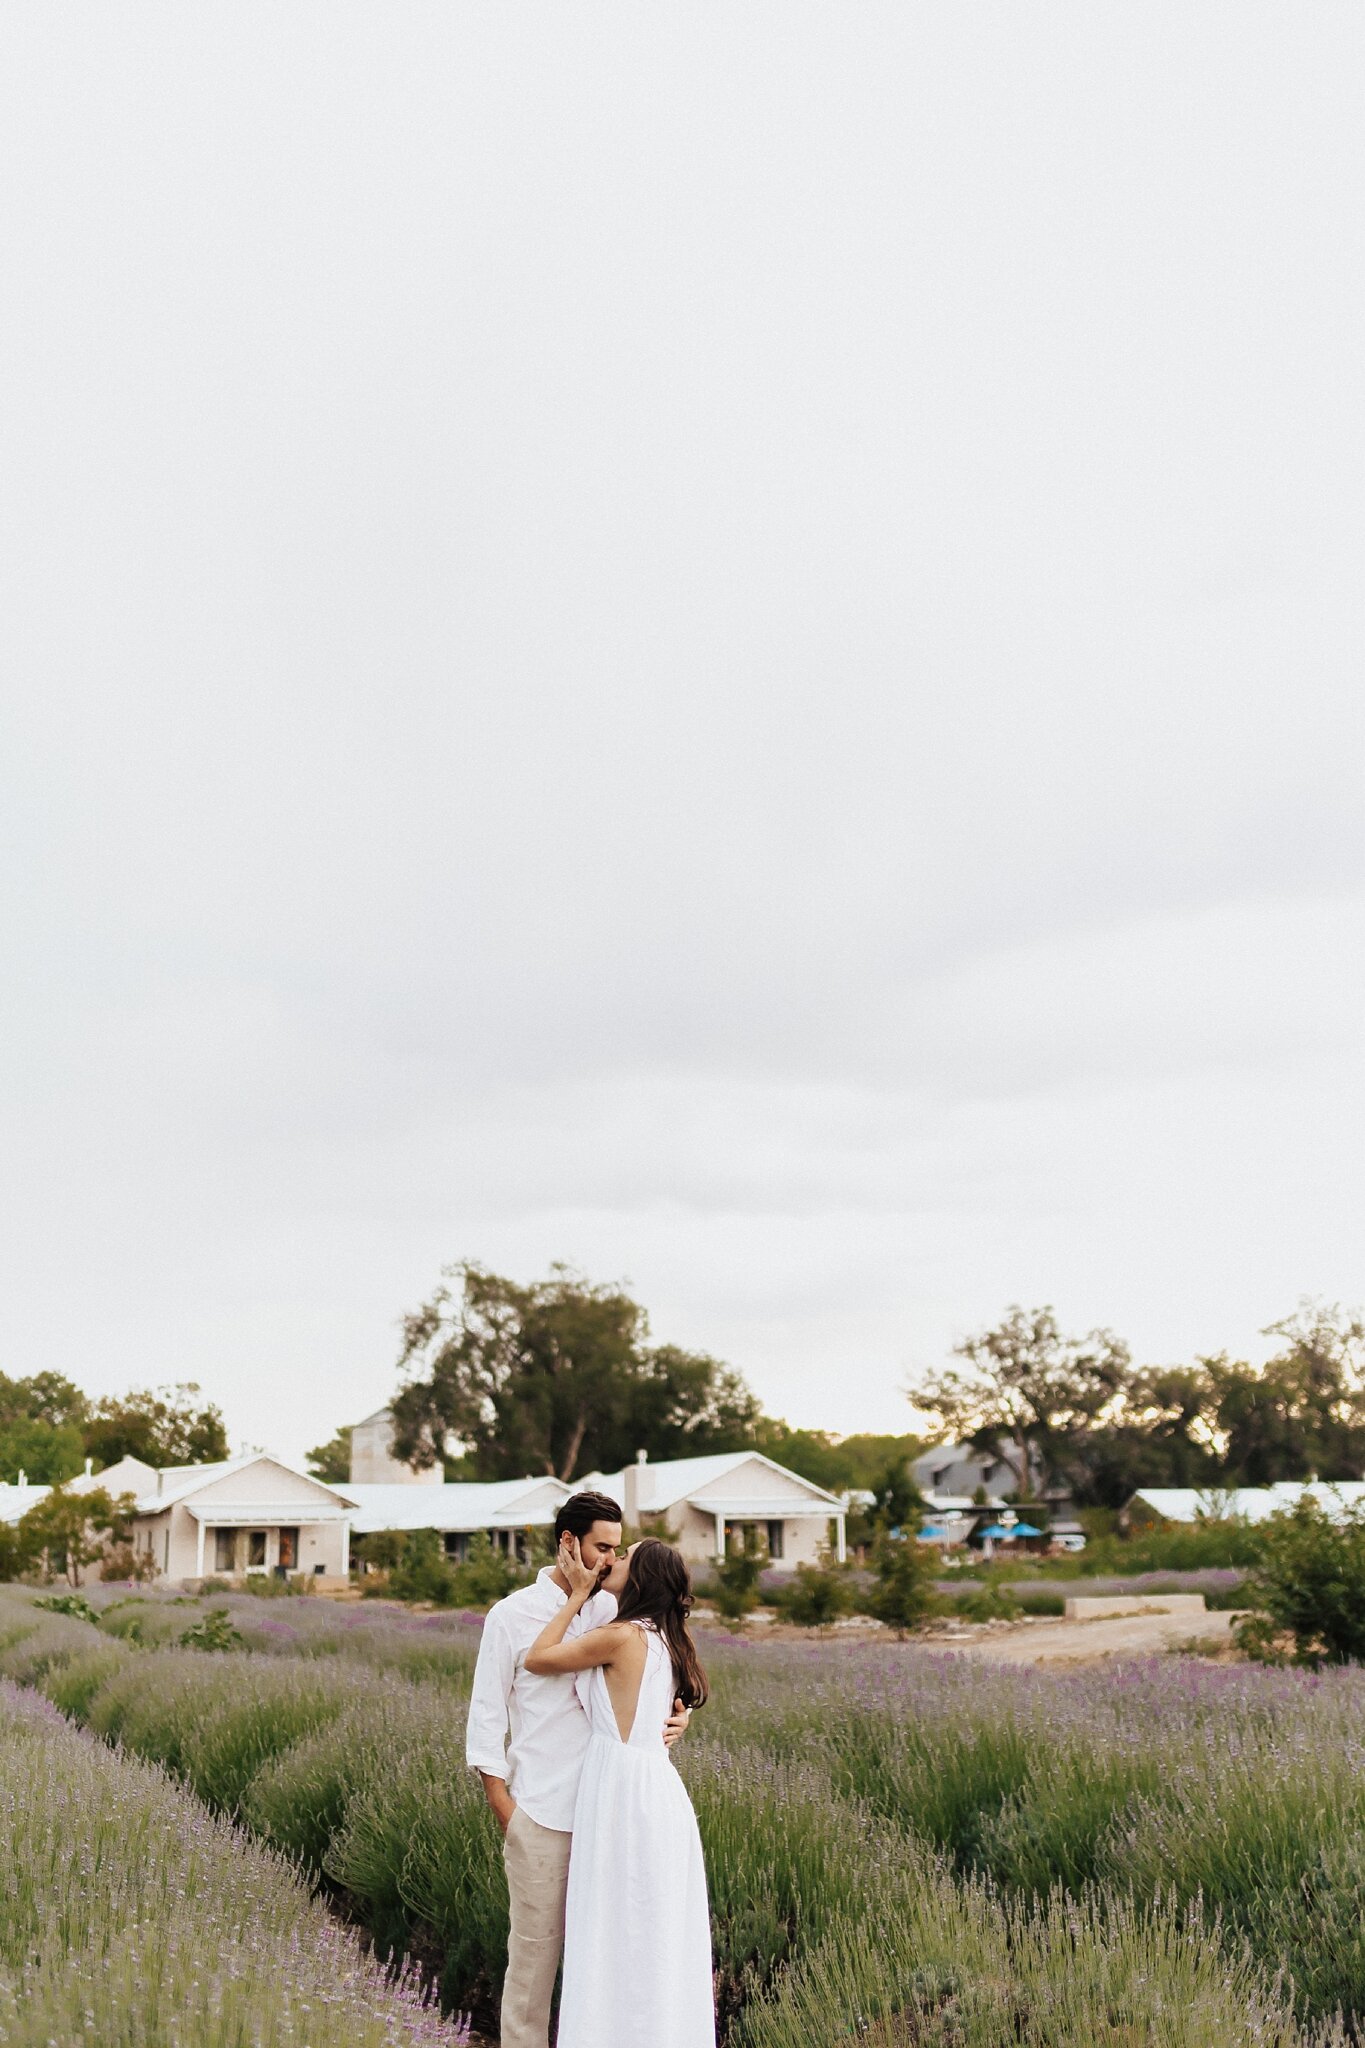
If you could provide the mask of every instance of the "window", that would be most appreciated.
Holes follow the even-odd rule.
[[[766,1525],[769,1558],[774,1561],[783,1559],[784,1522],[780,1520],[769,1520]]]
[[[216,1572],[232,1572],[236,1565],[236,1556],[235,1531],[229,1528],[219,1528],[214,1531],[215,1537],[214,1563]]]
[[[299,1531],[298,1527],[282,1527],[279,1532],[278,1566],[281,1570],[290,1571],[296,1570],[298,1565]]]
[[[248,1569],[263,1569],[266,1564],[266,1530],[248,1530],[248,1552],[247,1565]]]

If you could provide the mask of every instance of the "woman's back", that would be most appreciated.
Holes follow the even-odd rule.
[[[627,1657],[611,1668],[598,1666],[584,1675],[579,1691],[594,1735],[635,1751],[647,1751],[667,1760],[662,1729],[672,1713],[676,1682],[667,1643],[649,1623],[620,1623],[642,1642],[644,1658]]]

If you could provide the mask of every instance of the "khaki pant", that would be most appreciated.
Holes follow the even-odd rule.
[[[504,1841],[504,1861],[510,1896],[509,1956],[501,2007],[501,2048],[547,2048],[551,2002],[564,1941],[566,1891],[572,1834],[543,1828],[518,1807],[513,1813]]]

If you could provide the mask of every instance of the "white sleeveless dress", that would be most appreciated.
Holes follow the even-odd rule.
[[[677,1684],[666,1643],[650,1626],[639,1623],[646,1635],[646,1660],[629,1741],[622,1741],[601,1667],[584,1674],[579,1690],[592,1730],[577,1793],[566,1907],[566,1928],[558,2048],[716,2048],[709,1910],[700,1838],[690,1799],[664,1745],[662,1732],[671,1712]]]

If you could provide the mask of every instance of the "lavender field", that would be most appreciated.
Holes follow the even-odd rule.
[[[985,1667],[907,1646],[752,1643],[707,1636],[714,1702],[696,1718],[680,1759],[701,1818],[712,1882],[722,2037],[733,2048],[1001,2048],[1139,2048],[1323,2048],[1361,2039],[1365,2003],[1365,1673],[1302,1674],[1171,1659],[1063,1673]],[[293,1885],[302,1949],[263,1911],[256,1942],[277,1945],[279,1999],[310,1978],[312,1943],[343,1939],[268,1851],[291,1858],[333,1909],[367,1931],[381,1956],[409,1960],[439,1987],[447,2011],[490,2021],[506,1935],[497,1836],[462,1762],[463,1713],[479,1622],[306,1600],[98,1598],[98,1623],[46,1612],[12,1589],[0,1596],[0,1671],[49,1702],[6,1717],[52,1747],[38,1807],[61,1802],[68,1828],[100,1829],[100,1799],[60,1787],[133,1771],[161,1799],[190,1803],[217,1857],[259,1858],[272,1883]],[[130,2014],[120,2041],[332,2041],[324,2026],[291,2032],[201,2035],[173,2022],[182,1979],[170,1967],[117,1979]],[[395,2010],[350,2027],[349,2040],[448,2040],[400,1987]],[[215,1651],[178,1645],[213,1606],[242,1643]],[[0,2003],[0,2042],[46,2038],[17,2031]],[[145,1931],[158,1911],[114,1903]],[[184,1960],[191,1922],[178,1917],[175,1951]],[[217,1969],[225,1943],[211,1933],[204,1958]]]

